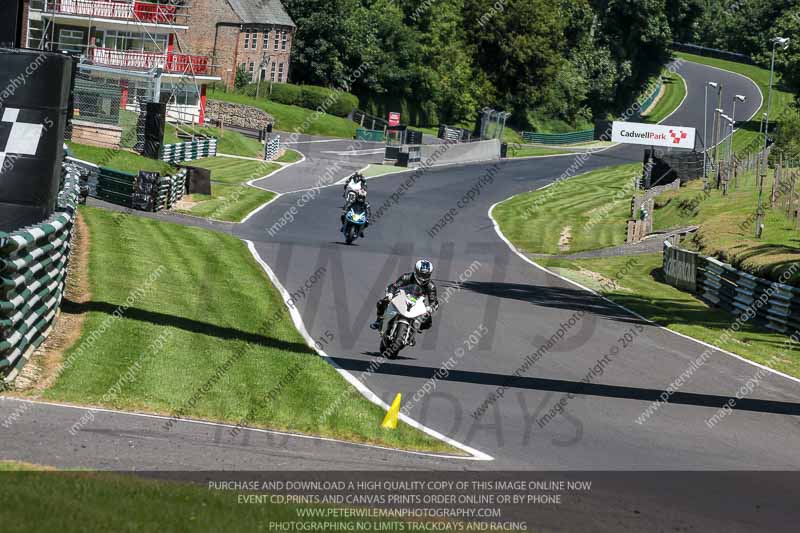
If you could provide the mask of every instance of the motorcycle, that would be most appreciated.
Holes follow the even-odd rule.
[[[349,246],[358,237],[359,237],[368,223],[366,203],[366,190],[360,188],[353,191],[353,201],[349,203],[349,208],[342,218],[342,226],[341,230],[345,237],[345,241]]]
[[[353,243],[360,235],[363,230],[364,226],[367,222],[367,217],[363,202],[355,202],[348,210],[344,218],[344,226],[341,228],[345,238],[345,242],[349,245]]]
[[[390,359],[394,359],[404,347],[415,344],[414,338],[415,334],[420,333],[420,326],[431,312],[426,296],[421,288],[415,285],[409,285],[398,290],[390,301],[383,316],[383,322],[379,332],[381,336],[380,349],[381,354]]]

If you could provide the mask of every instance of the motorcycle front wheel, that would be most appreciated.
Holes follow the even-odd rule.
[[[389,359],[395,359],[399,353],[405,346],[403,339],[406,337],[409,325],[403,322],[397,323],[394,339],[390,340],[385,337],[382,338],[381,343],[380,350],[383,355]]]
[[[348,224],[345,231],[345,240],[348,245],[352,244],[356,237],[356,231],[353,225],[354,224]]]

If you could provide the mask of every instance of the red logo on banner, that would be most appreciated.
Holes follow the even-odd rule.
[[[680,131],[670,130],[670,134],[672,138],[673,142],[673,144],[679,144],[682,140],[687,138],[688,134],[686,132]]]

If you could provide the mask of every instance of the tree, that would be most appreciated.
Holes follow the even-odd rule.
[[[672,0],[667,10],[666,0],[498,0],[488,3],[484,0],[284,0],[284,4],[298,26],[293,45],[293,78],[298,82],[339,88],[355,71],[360,74],[347,89],[360,97],[362,105],[373,112],[400,111],[418,125],[472,122],[478,109],[488,106],[512,112],[512,123],[526,128],[544,124],[571,127],[630,104],[649,78],[660,72],[669,57],[670,25],[693,31],[700,0]]]
[[[359,66],[360,29],[356,21],[361,5],[359,0],[284,0],[283,4],[297,25],[297,30],[293,37],[292,58],[293,78],[299,82],[330,87],[351,74],[352,70]]]
[[[783,153],[795,158],[800,156],[800,110],[795,104],[788,108],[786,113],[780,117],[780,123],[775,136],[775,144]]]
[[[669,46],[672,36],[665,10],[665,0],[593,0],[601,25],[601,42],[608,47],[617,64],[620,77],[620,83],[616,92],[616,102],[626,106],[639,94],[648,80],[659,73],[670,56]]]
[[[244,64],[242,64],[237,67],[235,75],[234,85],[236,90],[242,89],[246,86],[251,82],[251,77],[247,71]]]
[[[704,10],[704,3],[700,0],[671,0],[666,3],[666,13],[673,39],[679,42],[690,43],[695,42],[698,29],[698,22],[703,14]]]
[[[564,62],[563,51],[563,34],[565,22],[561,16],[559,6],[547,0],[508,0],[501,10],[494,9],[488,18],[486,3],[481,0],[466,0],[464,11],[466,33],[476,53],[475,60],[479,69],[484,72],[494,88],[496,95],[496,106],[512,112],[512,121],[522,127],[530,124],[529,113],[533,108],[552,106],[558,95],[553,89],[557,78]]]
[[[782,81],[800,100],[800,4],[788,10],[776,19],[773,30],[768,34],[770,37],[787,36],[791,38],[788,49],[776,52],[775,68],[782,74]],[[765,65],[771,60],[771,48],[770,46],[769,57],[765,54],[762,60]]]

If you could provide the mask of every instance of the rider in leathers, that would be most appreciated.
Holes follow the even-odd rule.
[[[366,180],[362,174],[357,172],[350,176],[347,180],[344,185],[344,191],[343,195],[347,198],[348,187],[351,183],[360,184],[360,188],[366,193],[367,189],[367,185]],[[350,206],[355,200],[351,201],[346,201],[343,209],[346,213]]]
[[[398,289],[404,286],[415,284],[421,287],[427,299],[431,310],[434,311],[439,307],[436,284],[430,279],[433,271],[433,266],[431,262],[423,259],[416,262],[414,271],[404,274],[393,283],[387,287],[386,294],[384,298],[378,301],[377,306],[377,319],[369,326],[373,329],[380,329],[385,311]],[[429,329],[432,325],[432,317],[429,313],[420,326],[421,331]]]
[[[366,191],[364,188],[364,195],[359,195],[357,194],[354,200],[346,204],[343,212],[340,218],[342,225],[342,231],[344,231],[345,225],[345,219],[347,211],[353,206],[355,206],[360,203],[363,203],[364,212],[366,216],[366,221],[360,232],[359,237],[364,238],[364,234],[363,230],[369,227],[371,218],[371,207],[369,203],[366,199]]]

